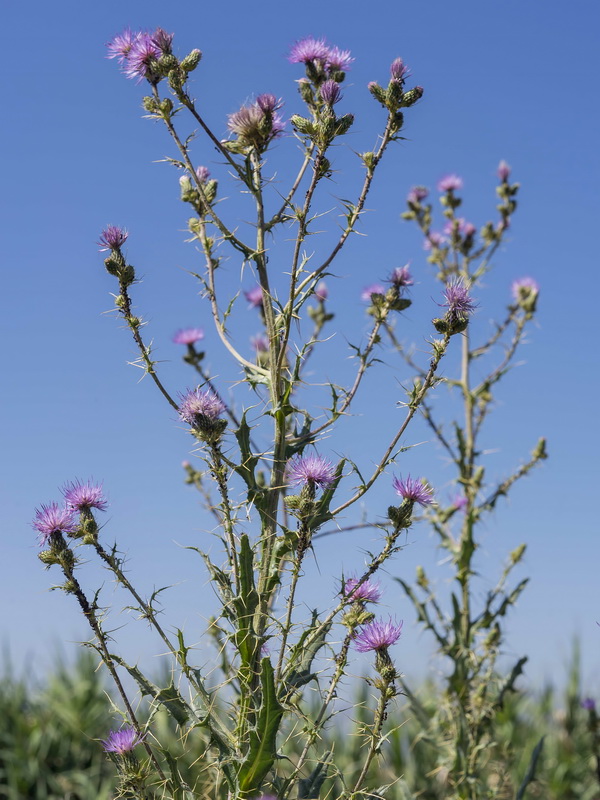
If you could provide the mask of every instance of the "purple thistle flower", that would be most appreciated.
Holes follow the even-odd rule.
[[[199,387],[193,390],[188,390],[184,395],[180,395],[180,399],[179,414],[182,420],[193,426],[198,422],[198,418],[205,417],[212,421],[216,421],[225,409],[224,403],[210,389],[202,391]]]
[[[420,479],[413,479],[409,474],[406,479],[394,477],[393,482],[393,487],[398,495],[411,502],[415,502],[424,507],[433,503],[433,491],[427,482]]]
[[[392,284],[398,288],[413,285],[414,282],[410,274],[408,265],[395,268],[392,272],[389,279]]]
[[[588,697],[581,701],[581,707],[589,711],[596,711],[596,701],[592,698]]]
[[[429,233],[427,238],[425,240],[423,245],[424,249],[428,251],[434,248],[439,248],[446,244],[446,239],[442,233],[433,231]]]
[[[308,37],[298,41],[292,47],[288,59],[292,63],[306,63],[316,61],[320,61],[324,63],[330,54],[330,51],[324,39],[315,39],[312,37]]]
[[[372,295],[375,294],[385,295],[385,288],[382,284],[378,283],[374,283],[364,288],[361,293],[360,299],[365,302],[371,302]]]
[[[394,60],[390,66],[390,71],[392,80],[397,81],[403,81],[408,77],[410,73],[408,67],[404,63],[402,58],[399,57]]]
[[[331,79],[326,81],[321,85],[320,90],[321,99],[328,105],[332,106],[342,98],[340,84]]]
[[[258,334],[250,338],[251,344],[257,353],[262,352],[268,352],[269,348],[269,340],[267,336],[263,334]]]
[[[458,233],[466,237],[473,236],[476,231],[476,227],[471,222],[467,222],[464,218],[457,218],[454,220],[449,220],[444,227],[443,232],[450,236],[456,228]],[[457,228],[456,227],[457,222],[458,223]]]
[[[342,50],[336,46],[330,48],[328,54],[327,53],[326,65],[329,70],[340,71],[346,72],[355,59],[351,57],[351,54],[349,50]]]
[[[529,297],[534,294],[539,294],[539,285],[532,277],[524,277],[514,281],[511,286],[511,290],[514,300],[517,302],[522,299]]]
[[[402,631],[403,621],[397,623],[390,618],[388,621],[376,620],[362,627],[356,634],[354,638],[356,649],[362,653],[372,651],[377,651],[384,650],[397,642],[400,637]]]
[[[464,317],[472,313],[476,309],[478,304],[470,297],[469,291],[460,278],[454,278],[447,283],[444,294],[447,301],[441,305],[448,307],[448,313],[453,317],[459,316]]]
[[[368,579],[359,585],[359,580],[353,577],[348,579],[344,582],[343,589],[343,595],[355,601],[378,602],[381,597],[380,583]]]
[[[316,484],[322,488],[326,488],[331,485],[335,478],[335,469],[333,465],[323,457],[316,455],[310,455],[296,458],[289,463],[286,474],[288,482],[290,486],[296,486],[302,484]]]
[[[316,298],[322,302],[325,302],[327,299],[329,294],[327,285],[326,285],[325,281],[320,281],[317,285],[315,289],[315,294]]]
[[[164,54],[171,54],[171,47],[174,36],[174,34],[169,34],[161,28],[159,26],[152,35],[151,38],[156,47]]]
[[[263,303],[263,297],[262,288],[258,285],[249,290],[244,291],[244,295],[248,301],[251,308],[255,308],[262,307]]]
[[[173,335],[172,340],[174,344],[191,345],[204,338],[204,331],[199,328],[191,328],[187,329],[180,329]]]
[[[463,179],[455,174],[449,174],[440,180],[437,185],[438,191],[445,193],[452,191],[456,191],[460,190],[463,186]]]
[[[498,166],[497,171],[498,178],[503,182],[507,182],[511,172],[511,168],[505,160],[501,160]]]
[[[196,174],[200,183],[204,184],[207,183],[210,177],[210,172],[206,166],[199,166],[196,170]]]
[[[111,41],[106,44],[108,52],[107,58],[118,58],[120,65],[125,62],[134,43],[141,34],[138,32],[133,32],[127,27],[122,33],[115,35]]]
[[[131,751],[144,740],[144,736],[138,734],[133,726],[128,726],[120,730],[110,732],[106,740],[102,740],[102,744],[106,752],[113,752],[122,755],[127,752]]]
[[[90,481],[84,482],[79,480],[75,480],[63,487],[62,492],[66,502],[67,507],[79,511],[87,511],[92,508],[94,508],[100,511],[105,511],[108,505],[107,501],[103,493],[103,488],[101,484],[95,484]]]
[[[464,510],[468,504],[468,500],[466,496],[461,493],[457,493],[452,501],[452,506],[457,510]]]
[[[126,230],[113,225],[108,225],[102,232],[99,240],[97,243],[101,252],[111,250],[120,249],[127,239],[129,234]]]
[[[407,198],[407,202],[415,204],[419,203],[423,200],[427,198],[429,192],[427,188],[423,186],[416,186],[412,187],[408,194]]]
[[[45,545],[51,535],[59,532],[66,533],[73,533],[78,529],[79,523],[75,516],[73,509],[66,507],[60,507],[56,502],[52,502],[47,505],[42,504],[40,508],[35,510],[35,517],[31,525],[40,533],[39,540],[40,545]]]
[[[138,82],[149,76],[156,62],[162,54],[160,49],[154,41],[151,35],[147,33],[140,33],[132,44],[123,66],[124,74],[129,78],[137,78]]]
[[[275,95],[266,93],[259,95],[256,99],[256,105],[265,113],[273,113],[282,107],[282,101],[277,99]]]

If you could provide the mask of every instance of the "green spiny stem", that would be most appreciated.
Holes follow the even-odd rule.
[[[87,621],[95,635],[102,658],[115,684],[123,702],[130,720],[139,737],[143,737],[143,730],[134,712],[118,674],[113,660],[107,648],[105,636],[97,619],[95,609],[89,602],[74,574],[73,569],[66,561],[61,561],[61,567],[69,586],[69,593],[74,594]],[[144,738],[142,743],[161,780],[165,781],[165,776],[157,759],[151,747]],[[63,536],[59,533],[52,534],[60,550],[67,550],[67,546]]]
[[[393,679],[389,680],[382,677],[378,681],[380,693],[371,731],[369,747],[366,758],[359,776],[353,789],[352,796],[359,792],[362,788],[370,766],[377,752],[378,752],[383,726],[387,716],[386,710],[392,697],[396,694],[396,691]]]
[[[217,484],[221,498],[221,508],[223,517],[222,522],[229,550],[228,557],[232,567],[236,594],[240,592],[239,571],[239,567],[236,542],[234,532],[234,527],[231,506],[229,498],[227,482],[227,472],[219,445],[215,443],[210,445],[210,450],[212,458],[211,471]]]
[[[315,144],[311,142],[306,151],[303,163],[293,184],[290,190],[284,199],[281,207],[266,225],[267,230],[271,230],[275,225],[282,221],[286,209],[291,206],[291,203],[310,164],[315,150]]]
[[[175,411],[179,410],[177,404],[165,388],[159,378],[154,368],[154,363],[150,358],[149,354],[150,350],[144,343],[139,331],[139,324],[135,324],[134,320],[136,319],[132,313],[131,299],[128,290],[128,286],[124,282],[120,281],[120,295],[123,299],[122,305],[120,311],[127,324],[130,329],[139,351],[147,372],[150,376],[161,393]]]

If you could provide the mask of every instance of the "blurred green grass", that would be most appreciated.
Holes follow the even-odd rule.
[[[98,741],[119,724],[106,692],[106,686],[93,654],[83,650],[70,667],[60,660],[40,686],[6,668],[0,686],[0,800],[109,800],[113,797],[114,769]],[[500,715],[495,740],[489,747],[487,761],[489,796],[502,800],[515,797],[537,742],[544,736],[544,747],[534,783],[530,784],[524,797],[548,800],[600,800],[600,787],[595,776],[594,738],[590,730],[590,712],[580,706],[583,697],[576,649],[568,676],[561,690],[548,686],[535,696],[519,692],[509,697]],[[392,784],[387,795],[392,800],[443,800],[449,796],[443,773],[436,765],[436,755],[400,694],[388,721],[387,741],[371,773],[372,786]],[[370,688],[362,681],[355,693],[356,708],[347,714],[344,724],[331,722],[319,747],[323,752],[332,748],[334,765],[349,781],[360,765],[361,723],[369,722]],[[182,740],[166,718],[158,714],[151,724],[161,743],[179,756],[182,774],[202,797],[212,795],[208,784],[203,791],[200,781],[209,774],[201,769],[206,747],[202,734]],[[425,682],[417,691],[424,707],[432,712],[438,701],[434,684]],[[303,746],[302,733],[290,736],[285,743],[285,754],[293,758]],[[334,775],[323,785],[322,798],[342,787]]]

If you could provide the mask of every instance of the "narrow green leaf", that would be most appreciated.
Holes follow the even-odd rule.
[[[542,752],[544,741],[544,735],[533,750],[532,755],[527,772],[523,780],[515,797],[515,800],[521,800],[524,798],[527,787],[535,778],[535,772],[539,758]]]

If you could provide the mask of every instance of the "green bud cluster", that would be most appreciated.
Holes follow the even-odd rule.
[[[121,285],[126,288],[135,282],[135,271],[133,266],[126,263],[124,258],[120,250],[113,250],[110,255],[104,261],[105,267],[108,273],[118,278]]]
[[[217,444],[221,439],[227,427],[227,420],[223,419],[212,419],[205,415],[200,413],[196,414],[192,428],[193,433],[199,441],[209,444]]]
[[[459,315],[452,315],[448,313],[442,318],[433,318],[432,323],[438,333],[451,336],[465,331],[469,322],[468,317]]]

